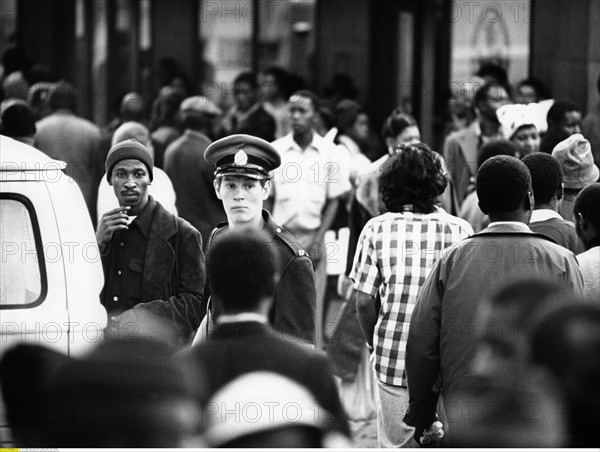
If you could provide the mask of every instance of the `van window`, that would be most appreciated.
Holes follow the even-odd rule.
[[[0,256],[0,309],[14,309],[38,306],[45,297],[47,287],[45,267],[37,218],[31,202],[24,196],[16,194],[2,193],[0,197],[0,243],[1,247]]]

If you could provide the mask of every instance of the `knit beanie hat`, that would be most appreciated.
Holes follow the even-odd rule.
[[[113,166],[120,161],[128,159],[133,159],[138,160],[145,164],[149,173],[150,181],[153,181],[153,160],[150,151],[143,145],[134,139],[130,139],[118,143],[109,150],[105,164],[107,180],[110,182]]]

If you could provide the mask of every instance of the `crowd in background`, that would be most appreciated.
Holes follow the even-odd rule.
[[[379,447],[414,447],[437,443],[461,447],[598,447],[600,358],[600,104],[587,113],[567,100],[553,98],[541,82],[533,77],[512,85],[501,67],[483,66],[476,75],[481,82],[473,97],[448,99],[446,136],[441,150],[422,143],[418,122],[403,109],[393,110],[383,124],[370,124],[368,113],[357,101],[359,90],[348,75],[338,74],[320,97],[307,90],[301,78],[279,67],[239,74],[232,82],[233,100],[219,104],[191,91],[189,80],[172,64],[163,64],[154,98],[126,92],[109,124],[95,124],[77,114],[77,90],[71,83],[30,62],[15,49],[3,55],[1,134],[28,143],[51,157],[69,163],[65,171],[79,184],[94,225],[119,204],[112,191],[107,157],[114,146],[133,138],[150,151],[153,170],[150,195],[171,214],[185,219],[199,232],[204,253],[216,225],[229,219],[215,190],[215,168],[203,154],[215,140],[241,133],[264,139],[280,153],[284,169],[296,164],[303,172],[293,185],[279,169],[273,175],[274,193],[264,202],[276,223],[291,233],[313,261],[316,285],[314,357],[276,343],[270,356],[297,366],[290,374],[258,365],[211,391],[203,364],[229,355],[220,343],[201,360],[191,351],[175,353],[169,346],[145,339],[127,343],[107,341],[85,358],[71,359],[37,346],[20,346],[5,355],[2,364],[2,389],[16,437],[25,446],[100,447],[245,446],[340,447],[351,445],[354,423],[376,418]],[[328,291],[326,232],[348,229],[346,268],[336,279],[336,293]],[[276,265],[267,259],[243,262],[214,262],[206,270],[219,269],[241,286],[253,284],[243,274],[259,267],[268,276]],[[232,235],[218,247],[253,245],[261,247],[261,237]],[[331,296],[343,302],[333,330],[324,329]],[[260,406],[257,413],[221,413],[222,406]],[[234,312],[239,315],[260,312],[259,302]],[[268,285],[256,297],[273,297],[276,290]],[[263,413],[274,399],[279,404],[265,421]],[[296,415],[278,408],[294,404]],[[213,290],[227,292],[215,279]],[[314,163],[325,175],[313,176]],[[306,162],[308,148],[316,153]],[[248,346],[244,352],[261,354]]]

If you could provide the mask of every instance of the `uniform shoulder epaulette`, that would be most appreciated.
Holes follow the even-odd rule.
[[[294,255],[299,257],[308,256],[308,253],[301,246],[291,233],[290,233],[281,226],[277,225],[275,230],[278,237],[293,251]]]

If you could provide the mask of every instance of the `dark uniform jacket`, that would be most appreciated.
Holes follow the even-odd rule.
[[[349,432],[345,414],[332,373],[331,366],[325,354],[303,345],[299,345],[292,339],[279,334],[269,326],[255,321],[243,321],[232,323],[224,323],[217,326],[213,333],[206,341],[194,346],[182,358],[188,367],[202,377],[203,392],[200,403],[206,402],[221,388],[236,378],[247,373],[259,371],[268,371],[280,374],[294,380],[308,389],[322,408],[335,417],[338,425],[331,427],[345,433]]]
[[[314,313],[316,301],[316,290],[313,263],[307,254],[289,232],[275,223],[268,211],[263,209],[264,231],[272,240],[277,270],[280,277],[275,289],[273,306],[270,316],[270,321],[276,331],[289,335],[294,336],[310,343],[314,343]],[[224,222],[218,225],[211,235],[206,249],[208,254],[212,245],[222,234],[228,230],[228,223]],[[203,297],[203,312],[206,312],[210,296],[209,286],[207,281]],[[210,310],[214,319],[219,315],[219,307],[211,300]],[[231,275],[232,283],[235,283],[235,276]]]
[[[141,310],[157,316],[172,325],[180,338],[185,341],[189,340],[201,321],[201,307],[202,293],[205,282],[205,266],[201,234],[186,221],[171,214],[150,196],[147,208],[153,213],[147,239],[142,272],[141,302],[119,316],[121,322],[131,321],[137,322]],[[118,244],[116,232],[102,256],[105,278],[105,285],[101,294],[101,300],[110,313],[111,308],[108,304],[106,293],[110,296],[111,290],[109,286],[110,272],[116,270],[111,266],[115,263],[111,258]]]

